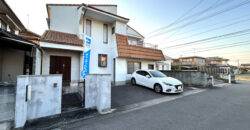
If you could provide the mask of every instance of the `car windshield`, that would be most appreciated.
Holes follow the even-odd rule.
[[[166,77],[166,75],[158,71],[149,71],[152,76],[155,77]]]

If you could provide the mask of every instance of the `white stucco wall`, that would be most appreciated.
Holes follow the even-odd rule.
[[[2,68],[3,58],[2,60],[3,56],[2,58],[3,54],[3,49],[0,45],[0,83],[2,80]],[[1,25],[0,24],[0,26],[1,26]]]
[[[38,49],[36,49],[36,53],[35,58],[36,56],[35,63],[35,70],[34,74],[36,75],[40,75],[41,73],[41,55],[42,57],[40,50]]]
[[[134,30],[129,26],[127,26],[127,34],[128,36],[140,39],[144,40],[142,39],[144,39],[139,33]]]
[[[61,113],[61,108],[62,86],[62,75],[22,75],[17,77],[17,82],[15,102],[15,120],[14,122],[15,128],[23,127],[25,124],[26,120],[31,120],[43,117],[59,114]],[[27,91],[25,86],[30,85],[30,91],[31,96],[30,100],[26,101],[26,95]],[[54,85],[57,84],[56,86]]]
[[[122,82],[124,83],[126,80],[130,80],[131,76],[131,74],[127,74],[127,62],[130,61],[134,61],[141,62],[141,69],[147,70],[148,69],[148,65],[151,64],[155,65],[154,66],[154,69],[156,69],[156,61],[142,60],[131,59],[121,58],[116,58],[116,69],[115,74],[116,72],[115,77],[117,78],[115,78],[117,83]]]
[[[2,81],[5,82],[16,81],[16,77],[23,74],[24,56],[24,51],[15,49],[5,48],[4,48],[2,52],[2,74],[1,72]],[[9,77],[8,75],[10,75],[10,79]]]
[[[92,6],[94,7],[105,11],[108,12],[115,14],[117,14],[117,7],[115,6]]]
[[[50,56],[66,56],[71,57],[71,81],[79,81],[80,79],[80,59],[79,61],[80,57],[80,52],[74,51],[57,50],[51,49],[45,49],[44,48],[45,52],[43,56],[43,57],[42,74],[44,75],[48,75],[50,71],[49,68],[50,70]]]
[[[49,6],[50,10],[50,30],[54,30],[64,32],[75,34],[78,34],[79,30],[79,16],[77,8],[77,6]]]
[[[127,24],[125,23],[121,23],[123,22],[116,21],[115,25],[116,24],[115,32],[119,34],[126,35],[127,35]]]
[[[114,37],[114,35],[112,35],[112,24],[108,24],[108,42],[106,45],[103,41],[103,24],[105,24],[105,23],[91,19],[92,23],[92,32],[91,37],[92,41],[91,45],[90,64],[90,74],[113,74],[113,60],[117,55],[117,51],[115,51],[114,47],[116,47],[116,45],[114,41],[113,43]],[[98,54],[107,54],[107,67],[99,67],[98,64]],[[86,31],[86,24],[85,27],[85,33]]]

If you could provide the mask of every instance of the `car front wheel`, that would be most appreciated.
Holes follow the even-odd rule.
[[[134,85],[136,85],[136,81],[133,77],[131,80],[131,84]]]
[[[157,93],[161,93],[162,92],[162,88],[161,85],[157,84],[156,84],[154,88],[154,91]]]

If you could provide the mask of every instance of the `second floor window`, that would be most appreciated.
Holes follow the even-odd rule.
[[[107,44],[108,42],[108,24],[104,24],[103,29],[103,42]]]
[[[86,35],[90,37],[91,37],[91,20],[88,20],[87,18],[86,23]]]
[[[1,22],[1,28],[5,30],[7,30],[7,25],[4,21],[0,20]]]

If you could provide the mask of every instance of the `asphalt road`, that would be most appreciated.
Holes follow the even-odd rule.
[[[119,129],[148,129],[189,130],[198,130],[205,129],[220,130],[224,129],[231,130],[243,130],[250,129],[250,82],[241,82],[232,86],[228,86],[221,88],[215,88],[209,89],[200,93],[195,94],[183,97],[178,99],[141,109],[133,111],[121,113],[116,113],[70,124],[62,128],[63,129],[77,130],[84,129],[100,129],[104,130]]]

